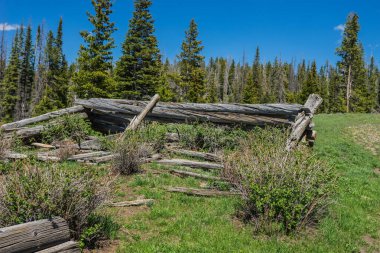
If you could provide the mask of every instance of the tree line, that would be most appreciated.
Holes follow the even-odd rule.
[[[134,5],[135,9],[123,44],[121,57],[114,62],[112,51],[116,46],[112,36],[116,29],[115,23],[111,21],[112,7],[112,0],[92,0],[93,12],[87,14],[93,29],[89,31],[82,31],[83,44],[79,48],[78,57],[75,63],[69,64],[63,51],[63,21],[61,17],[56,31],[45,32],[43,25],[38,26],[34,37],[31,26],[21,26],[14,37],[10,53],[7,53],[4,30],[0,38],[0,121],[6,122],[24,118],[69,106],[75,98],[89,98],[96,97],[134,99],[145,99],[156,93],[160,94],[163,101],[207,102],[212,103],[304,103],[310,93],[318,93],[325,99],[320,111],[325,113],[346,112],[370,112],[378,110],[380,102],[379,76],[380,72],[373,56],[368,64],[364,59],[364,49],[358,37],[360,29],[358,14],[352,13],[348,15],[341,45],[335,52],[341,59],[335,64],[327,63],[318,67],[315,61],[285,62],[278,58],[271,62],[262,62],[258,46],[253,63],[220,57],[212,58],[206,63],[202,54],[203,46],[198,34],[198,28],[195,20],[191,21],[181,46],[181,52],[173,62],[162,59],[155,34],[154,21],[150,12],[151,0],[135,0]]]

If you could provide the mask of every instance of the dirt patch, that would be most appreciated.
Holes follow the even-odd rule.
[[[380,176],[380,168],[375,168],[374,171],[375,174]]]
[[[115,241],[107,241],[101,242],[101,246],[99,249],[87,250],[82,251],[85,253],[113,253],[117,252],[118,247],[120,243],[118,240],[113,240]]]
[[[358,144],[362,145],[363,147],[372,152],[375,156],[380,156],[380,125],[378,124],[362,124],[364,125],[360,125],[347,128],[348,132]]]

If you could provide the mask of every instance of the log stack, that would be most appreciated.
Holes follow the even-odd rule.
[[[291,126],[300,112],[301,112],[304,106],[296,104],[217,104],[173,103],[167,103],[159,102],[150,113],[147,114],[144,120],[173,123],[209,122],[224,125],[237,125],[247,127],[274,125]],[[115,133],[124,131],[134,117],[144,110],[149,102],[128,100],[106,99],[95,98],[87,100],[76,100],[75,104],[80,105],[84,107],[95,129],[105,133]]]

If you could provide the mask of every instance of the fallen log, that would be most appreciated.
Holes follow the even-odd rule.
[[[158,103],[151,112],[146,115],[146,120],[154,121],[180,123],[199,122],[209,122],[218,124],[233,125],[259,126],[272,125],[291,125],[298,113],[302,109],[302,105],[275,104],[263,105],[223,104],[192,104]],[[120,103],[116,100],[102,99],[90,99],[88,100],[76,100],[76,105],[81,105],[86,108],[90,119],[95,127],[103,131],[118,131],[125,129],[125,125],[132,117],[141,112],[142,108],[148,104],[145,102],[135,101],[135,103]]]
[[[47,144],[39,143],[33,143],[30,145],[38,148],[54,149],[56,148],[55,146]]]
[[[164,165],[177,166],[184,166],[193,168],[210,169],[222,169],[223,167],[223,165],[222,164],[206,162],[201,162],[189,160],[181,159],[162,159],[164,160],[160,160],[156,161],[156,163]]]
[[[138,116],[133,118],[126,130],[131,130],[133,131],[137,129],[137,128],[148,113],[149,112],[154,108],[158,101],[159,101],[160,97],[158,94],[155,94],[152,98],[150,102],[146,105],[144,109]]]
[[[214,154],[188,150],[179,149],[167,148],[168,151],[172,153],[173,153],[190,157],[199,158],[203,159],[204,160],[215,162],[221,162],[222,160],[221,158]]]
[[[131,201],[127,201],[112,203],[107,204],[107,206],[114,207],[124,207],[139,206],[148,205],[148,206],[153,204],[154,202],[154,200],[152,199],[139,199],[137,200]]]
[[[80,253],[81,251],[77,242],[73,241],[69,241],[67,242],[66,242],[50,248],[36,252],[37,253]]]
[[[0,252],[8,253],[23,252],[27,253],[46,249],[50,247],[55,246],[70,240],[70,234],[68,226],[65,220],[58,217],[51,219],[45,219],[4,228],[0,228]]]
[[[311,94],[306,102],[304,106],[304,111],[300,112],[298,116],[298,118],[292,128],[292,130],[286,144],[286,149],[290,151],[290,150],[294,149],[306,134],[306,131],[308,127],[312,124],[312,119],[319,106],[320,106],[323,100],[320,96],[315,94]]]
[[[25,119],[18,121],[2,125],[0,129],[7,131],[11,131],[9,130],[15,129],[28,125],[40,122],[45,121],[58,117],[68,114],[83,112],[85,107],[81,106],[75,106],[73,107],[67,108],[56,111],[51,112],[38,116],[30,118]]]
[[[170,192],[174,192],[183,193],[189,195],[202,196],[206,197],[221,196],[230,196],[239,195],[241,194],[236,192],[220,191],[216,190],[200,189],[193,188],[177,187],[170,187],[166,190]]]
[[[198,178],[196,179],[211,180],[221,181],[224,180],[220,177],[206,175],[192,172],[188,171],[186,171],[170,169],[170,173],[182,176],[191,177]]]
[[[27,155],[13,152],[6,152],[1,156],[6,159],[17,160],[27,159],[28,157]]]
[[[102,156],[107,156],[111,154],[110,152],[102,151],[96,151],[98,152],[93,152],[80,154],[74,155],[68,158],[68,160],[89,160],[91,158]]]

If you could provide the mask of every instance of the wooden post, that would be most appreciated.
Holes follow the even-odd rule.
[[[312,119],[318,108],[321,104],[323,100],[319,95],[315,94],[311,94],[305,104],[302,112],[300,112],[297,118],[298,118],[294,124],[291,131],[289,139],[287,141],[286,149],[289,151],[295,148],[300,141],[305,136],[307,128],[312,124]],[[315,132],[314,135],[315,137]]]

